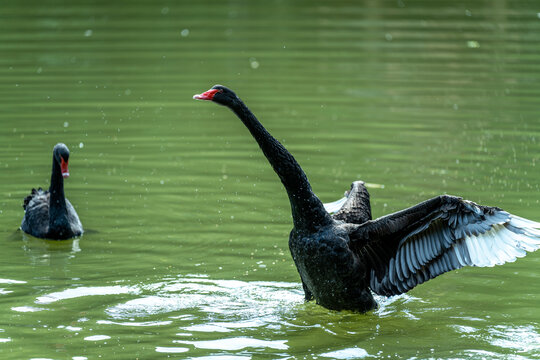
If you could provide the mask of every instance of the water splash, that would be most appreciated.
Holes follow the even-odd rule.
[[[275,282],[247,282],[235,280],[213,280],[195,277],[197,278],[181,278],[168,281],[145,285],[139,291],[143,293],[150,292],[154,294],[137,298],[108,308],[105,312],[114,319],[123,319],[175,312],[184,309],[195,309],[204,313],[237,317],[241,319],[258,319],[262,317],[279,318],[280,313],[287,312],[296,305],[303,303],[303,293],[298,283]],[[253,321],[248,324],[255,325],[258,321]],[[238,326],[239,322],[232,325]],[[225,324],[229,326],[229,321]]]

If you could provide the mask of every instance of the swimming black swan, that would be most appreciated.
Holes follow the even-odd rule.
[[[65,198],[64,191],[63,178],[69,177],[68,164],[70,152],[65,144],[59,143],[53,149],[53,159],[51,181],[49,191],[43,191],[42,188],[32,190],[31,194],[24,199],[23,207],[26,211],[20,228],[25,232],[36,237],[58,240],[68,239],[82,234],[83,230],[82,225],[75,210],[69,201]]]
[[[217,85],[199,95],[195,95],[194,99],[209,100],[230,108],[242,121],[249,130],[284,185],[290,201],[294,226],[290,234],[289,245],[291,253],[301,278],[306,300],[315,299],[317,303],[329,309],[366,312],[377,306],[371,292],[387,296],[401,294],[426,281],[446,272],[466,266],[492,266],[514,260],[540,247],[540,224],[508,213],[499,208],[482,206],[455,196],[441,195],[404,210],[372,220],[368,193],[362,181],[355,181],[344,199],[328,205],[327,209],[313,192],[306,176],[292,155],[266,130],[242,101],[228,88]]]

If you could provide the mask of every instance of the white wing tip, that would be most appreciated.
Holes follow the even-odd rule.
[[[476,236],[469,236],[465,237],[465,242],[469,251],[471,261],[473,266],[489,267],[515,261],[518,258],[524,257],[526,253],[540,249],[540,223],[536,222],[510,214],[510,220],[505,224],[496,224],[490,230],[483,234]]]

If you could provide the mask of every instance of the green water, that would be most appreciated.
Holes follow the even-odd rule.
[[[539,164],[540,160],[540,8],[536,2],[485,1],[472,3],[457,1],[263,1],[182,2],[164,1],[3,1],[0,17],[0,245],[0,358],[5,359],[278,359],[433,358],[540,359],[540,252],[497,268],[468,268],[443,275],[397,298],[379,298],[380,309],[365,315],[330,311],[305,301],[287,243],[292,221],[285,191],[242,123],[227,108],[192,100],[192,96],[220,82],[236,90],[267,128],[297,157],[322,201],[339,199],[353,180],[361,179],[371,184],[373,214],[377,217],[445,192],[497,207],[540,222]],[[87,232],[77,240],[58,242],[35,239],[17,230],[23,217],[22,200],[33,187],[49,185],[52,146],[61,141],[71,147],[70,177],[65,184],[67,197],[73,203]]]

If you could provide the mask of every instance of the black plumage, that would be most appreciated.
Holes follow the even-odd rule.
[[[491,266],[514,260],[540,247],[540,224],[515,216],[495,207],[482,206],[455,196],[441,195],[404,210],[373,220],[371,214],[369,195],[363,182],[359,181],[353,183],[345,198],[325,207],[313,192],[306,176],[292,155],[274,138],[266,130],[242,101],[227,87],[217,85],[204,93],[193,97],[197,99],[210,100],[230,108],[241,120],[251,133],[282,182],[290,200],[293,222],[293,227],[289,239],[289,247],[302,281],[306,300],[314,299],[324,307],[337,310],[346,309],[363,312],[377,307],[372,293],[388,296],[401,294],[428,280],[446,272],[466,266]]]
[[[65,198],[64,189],[63,178],[69,176],[68,168],[69,156],[69,151],[66,145],[59,143],[53,149],[53,160],[50,189],[46,192],[42,188],[32,189],[31,194],[26,197],[23,202],[23,207],[25,211],[24,217],[21,224],[21,228],[24,232],[37,237],[58,240],[68,239],[82,234],[83,230],[82,225],[76,212],[71,203]]]

